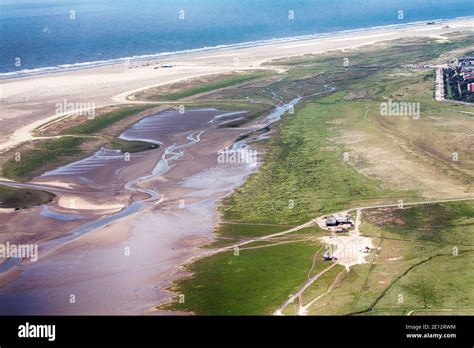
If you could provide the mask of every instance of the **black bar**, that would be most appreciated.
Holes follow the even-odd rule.
[[[325,345],[332,347],[340,345],[361,346],[375,345],[380,346],[434,346],[445,345],[451,347],[473,347],[474,339],[474,316],[440,316],[386,317],[366,316],[344,317],[325,316],[313,317],[293,317],[289,316],[277,317],[243,317],[231,316],[225,317],[169,316],[69,316],[41,317],[37,316],[0,317],[0,348],[20,346],[61,346],[74,344],[88,347],[94,344],[102,346],[107,345],[136,347],[150,344],[155,346],[198,345],[224,345],[235,344],[240,346],[249,344],[266,345],[313,346]],[[37,325],[55,325],[55,340],[51,342],[46,338],[18,338],[19,326],[27,323]],[[408,338],[406,334],[456,334],[455,338],[435,338],[431,337],[417,338]]]

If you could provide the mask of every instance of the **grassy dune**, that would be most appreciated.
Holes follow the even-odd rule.
[[[178,91],[170,93],[156,93],[152,91],[150,95],[145,97],[146,100],[163,101],[175,101],[195,95],[233,86],[261,78],[270,76],[272,73],[268,71],[257,71],[257,72],[237,74],[220,77],[209,82],[199,83],[193,86],[182,88]],[[140,100],[141,96],[139,96]]]
[[[84,152],[80,149],[80,145],[84,143],[85,139],[72,137],[64,137],[66,138],[53,139],[42,142],[32,149],[19,152],[21,156],[18,161],[14,157],[10,159],[3,164],[3,176],[13,179],[26,179],[40,172],[49,164],[54,164],[80,156]]]
[[[50,193],[42,191],[28,189],[0,186],[0,208],[28,208],[33,206],[47,203],[53,200],[54,195]]]
[[[132,115],[137,114],[151,107],[148,105],[138,105],[140,106],[127,107],[121,108],[104,114],[98,117],[89,120],[79,125],[65,129],[61,134],[76,135],[85,135],[96,134],[110,126]]]

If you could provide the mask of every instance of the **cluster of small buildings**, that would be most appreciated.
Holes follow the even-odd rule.
[[[474,56],[470,56],[472,57],[466,57],[458,59],[458,64],[459,72],[463,79],[469,82],[470,82],[471,88],[472,87],[474,83]]]
[[[352,219],[351,219],[350,215],[343,216],[345,217],[331,216],[327,217],[325,223],[326,227],[330,227],[345,226],[352,227],[353,225]],[[343,228],[341,228],[341,232],[345,232],[342,230],[347,230]]]
[[[454,97],[454,99],[467,101],[470,102],[474,101],[474,80],[474,56],[467,56],[465,57],[459,58],[455,61],[450,63],[445,70],[446,87],[451,89],[451,93]]]

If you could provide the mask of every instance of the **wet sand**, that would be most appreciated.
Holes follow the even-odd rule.
[[[118,153],[111,154],[101,151],[85,160],[76,162],[45,174],[31,181],[34,185],[59,184],[58,200],[75,201],[75,205],[63,207],[55,201],[47,210],[36,208],[15,213],[31,220],[39,217],[47,222],[34,228],[36,233],[46,232],[58,224],[64,228],[52,240],[40,244],[39,260],[34,263],[26,260],[7,275],[8,279],[0,277],[0,314],[136,314],[151,313],[154,306],[168,299],[172,295],[164,290],[176,275],[178,265],[199,253],[198,247],[212,239],[213,229],[219,218],[216,209],[219,200],[233,191],[257,166],[253,163],[217,163],[217,151],[232,145],[242,130],[218,128],[220,122],[234,116],[212,109],[186,111],[183,115],[174,110],[168,110],[142,120],[122,134],[122,138],[156,141],[162,144],[159,150],[153,150],[138,154],[127,163]],[[86,210],[78,201],[96,202],[99,197],[104,204],[121,201],[130,207],[140,203],[130,214]],[[131,203],[135,190],[153,191],[156,195],[143,195],[140,202]],[[73,293],[77,303],[68,302]],[[15,221],[18,226],[28,222]],[[111,173],[117,171],[117,175],[110,177]],[[96,224],[105,220],[106,224]],[[89,225],[93,228],[82,228]],[[121,214],[120,218],[112,218]]]

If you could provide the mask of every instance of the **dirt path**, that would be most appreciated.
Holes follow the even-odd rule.
[[[443,69],[442,67],[436,69],[435,91],[435,100],[440,101],[445,101],[444,88]]]
[[[310,286],[319,278],[324,274],[337,265],[334,263],[322,271],[318,273],[309,279],[294,295],[290,295],[289,299],[287,300],[281,305],[277,309],[274,314],[277,315],[282,315],[282,311],[285,307],[293,302],[295,298],[299,298],[306,289]]]
[[[315,298],[305,305],[299,304],[298,316],[299,315],[307,315],[308,309],[309,308],[320,299],[327,294],[332,291],[332,290],[335,286],[339,280],[339,279],[346,270],[342,270],[336,277],[329,287],[328,290],[323,293]]]

